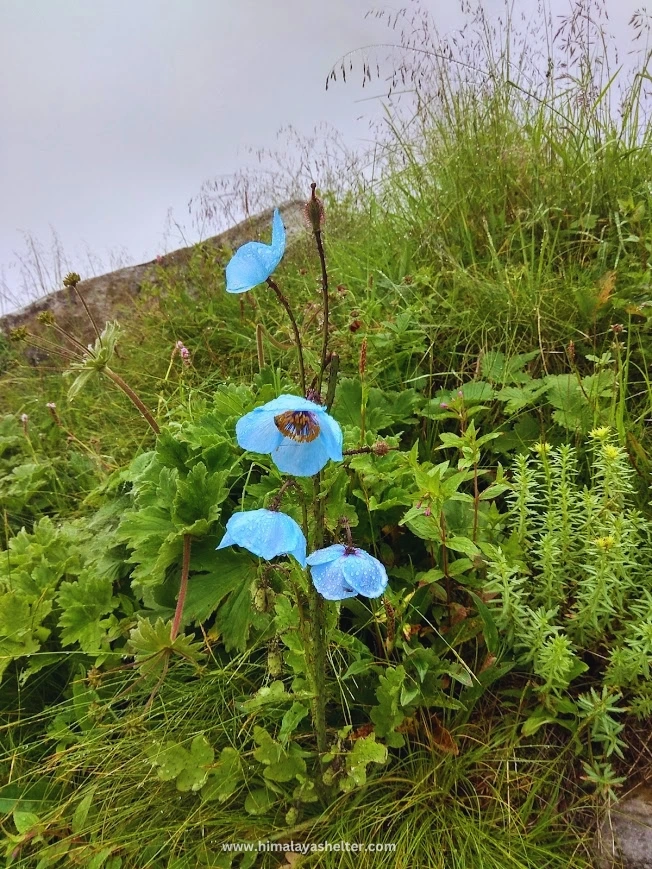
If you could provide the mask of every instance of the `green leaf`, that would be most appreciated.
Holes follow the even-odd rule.
[[[244,807],[247,812],[252,815],[260,815],[264,814],[268,811],[275,801],[275,795],[269,790],[265,788],[259,788],[249,793],[245,800]]]
[[[249,582],[244,582],[234,591],[230,595],[218,610],[216,616],[216,623],[227,651],[235,649],[242,652],[246,649],[248,637],[252,626],[266,622],[266,616],[257,613],[253,606],[250,585],[252,576]]]
[[[176,786],[179,791],[184,792],[192,790],[194,792],[200,790],[206,783],[208,776],[208,768],[212,765],[214,758],[214,752],[204,735],[198,735],[192,741],[189,753],[184,767],[177,777]]]
[[[385,764],[389,754],[385,745],[376,742],[376,736],[374,733],[355,741],[353,749],[346,755],[346,763],[347,777],[340,782],[340,787],[345,793],[356,787],[360,787],[366,784],[367,778],[367,766],[371,763]]]
[[[225,470],[209,474],[206,466],[202,461],[191,468],[186,478],[177,480],[172,516],[177,526],[181,526],[184,533],[199,534],[206,534],[211,523],[219,517],[220,511],[219,505],[228,497],[228,490],[225,485],[228,474]]]
[[[284,715],[281,723],[281,727],[279,733],[279,738],[282,744],[287,743],[291,734],[295,732],[299,723],[309,714],[309,709],[304,705],[295,701],[290,708]]]
[[[479,615],[483,623],[483,633],[487,650],[492,654],[496,655],[500,648],[500,641],[498,631],[491,612],[484,602],[475,594],[469,590],[468,593],[473,600]]]
[[[73,834],[77,835],[83,832],[87,817],[93,801],[97,786],[93,786],[78,804],[73,814],[71,826]]]
[[[57,602],[62,611],[57,625],[62,628],[61,641],[63,645],[79,644],[83,651],[90,653],[96,653],[107,646],[111,638],[110,629],[116,627],[117,619],[101,619],[118,606],[118,599],[113,596],[113,581],[109,578],[97,576],[88,571],[81,574],[77,582],[62,582],[57,596]]]
[[[473,558],[481,554],[479,548],[474,544],[472,540],[468,538],[459,536],[454,536],[456,537],[447,538],[445,544],[448,549],[461,553],[470,558]]]
[[[35,813],[15,809],[13,812],[13,818],[16,828],[20,834],[25,834],[40,824],[40,819]]]
[[[47,638],[49,631],[45,630],[44,636],[40,637],[38,631],[41,620],[45,618],[51,609],[51,602],[43,601],[40,607],[38,601],[31,604],[22,596],[14,592],[8,592],[0,596],[0,678],[14,658],[34,654],[39,651],[43,639]]]
[[[137,626],[131,630],[129,638],[127,642],[126,651],[134,657],[139,666],[139,670],[143,675],[152,676],[159,676],[166,664],[166,655],[175,653],[184,659],[196,664],[204,658],[205,654],[200,643],[193,642],[191,638],[179,633],[172,643],[170,637],[171,623],[160,618],[153,624],[147,619],[143,618],[138,621]]]
[[[387,740],[387,744],[393,747],[399,747],[405,743],[402,735],[395,732],[397,727],[403,722],[405,715],[400,702],[400,696],[406,676],[406,671],[402,664],[395,668],[391,667],[386,668],[385,673],[379,676],[379,685],[375,692],[379,704],[371,709],[370,716],[376,726],[375,731],[378,736]]]
[[[221,750],[217,767],[210,773],[206,783],[201,790],[201,797],[204,802],[216,801],[222,803],[228,800],[237,790],[244,777],[239,753],[235,748],[227,747]]]
[[[97,854],[95,854],[88,864],[88,869],[101,869],[107,859],[114,850],[114,846],[106,846],[100,850]]]

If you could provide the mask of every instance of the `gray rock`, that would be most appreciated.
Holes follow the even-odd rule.
[[[595,841],[595,852],[598,866],[602,869],[652,869],[652,788],[643,786],[636,789],[613,806],[601,823]]]
[[[190,260],[194,246],[174,251],[150,262],[124,268],[96,277],[81,281],[78,287],[100,328],[109,320],[119,318],[120,310],[126,308],[145,282],[156,282],[157,269],[182,266]],[[20,326],[26,326],[34,335],[46,334],[47,330],[38,321],[38,315],[45,311],[51,312],[61,326],[85,342],[90,341],[94,338],[92,327],[73,289],[64,288],[49,294],[16,312],[0,317],[0,329],[6,334]],[[218,251],[225,247],[235,249],[250,240],[256,240],[263,236],[269,240],[273,207],[207,240],[204,244]],[[278,206],[285,225],[288,245],[302,234],[307,232],[303,216],[304,201],[294,200]],[[41,359],[31,358],[30,362],[35,365]]]

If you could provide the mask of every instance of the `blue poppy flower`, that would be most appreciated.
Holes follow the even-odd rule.
[[[244,292],[266,281],[275,270],[284,254],[286,242],[286,234],[279,210],[275,209],[273,217],[272,232],[272,241],[270,245],[258,242],[248,242],[238,249],[227,265],[226,270],[226,290],[230,293],[239,293]]]
[[[271,455],[273,461],[280,471],[297,476],[311,476],[319,472],[329,460],[342,461],[342,431],[339,425],[321,405],[298,396],[284,394],[244,415],[236,424],[236,435],[238,443],[245,450]]]
[[[385,590],[388,580],[385,568],[382,563],[364,551],[355,547],[348,547],[341,544],[335,544],[310,554],[307,559],[313,583],[318,592],[327,600],[341,600],[361,594],[373,598],[379,597]]]
[[[245,548],[254,554],[268,560],[280,555],[292,555],[303,568],[306,564],[306,540],[302,530],[296,521],[289,516],[280,512],[264,509],[234,513],[227,522],[226,533],[216,550],[236,544]]]

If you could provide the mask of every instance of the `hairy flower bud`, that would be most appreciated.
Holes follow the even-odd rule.
[[[390,450],[389,445],[384,441],[378,441],[373,445],[372,449],[374,453],[379,456],[383,456],[387,455]]]
[[[312,193],[311,198],[304,207],[304,216],[307,223],[315,233],[320,232],[324,222],[324,209],[322,201],[315,196],[316,184],[313,182],[311,186]]]
[[[80,275],[74,272],[70,272],[64,277],[63,282],[63,287],[76,287],[81,280]]]
[[[40,312],[37,318],[38,321],[46,325],[55,325],[56,321],[54,316],[51,311],[47,310]]]

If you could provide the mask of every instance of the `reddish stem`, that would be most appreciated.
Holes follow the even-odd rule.
[[[174,619],[171,629],[170,639],[173,644],[178,634],[183,612],[187,591],[190,563],[191,541],[191,535],[185,534],[183,540],[183,560],[180,586]]]

